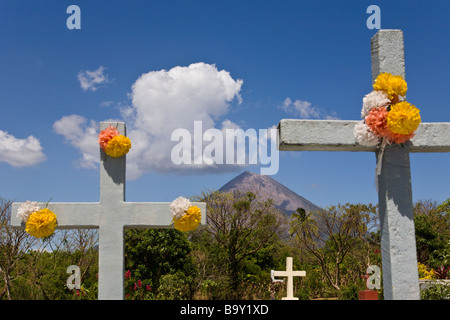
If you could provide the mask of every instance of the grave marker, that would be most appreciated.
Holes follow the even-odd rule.
[[[125,201],[125,190],[126,156],[114,158],[107,155],[100,147],[100,201],[96,203],[49,203],[48,208],[56,214],[58,223],[57,229],[82,229],[99,228],[99,255],[98,300],[122,300],[124,296],[124,228],[172,228],[172,215],[170,209],[170,203],[159,202],[147,203]],[[16,228],[24,229],[25,225],[17,216],[17,210],[22,203],[12,203],[11,225]],[[116,126],[120,134],[127,135],[124,122],[101,122],[100,131],[110,126]],[[191,203],[197,206],[202,210],[201,225],[206,225],[206,203]],[[40,203],[41,207],[45,204]]]
[[[375,146],[370,147],[359,145],[356,141],[354,135],[354,127],[361,121],[323,120],[295,120],[288,119],[280,121],[278,126],[279,132],[279,149],[283,151],[366,151],[375,152],[377,157],[377,167],[382,169],[377,178],[378,182],[379,209],[381,228],[381,240],[384,296],[385,300],[398,299],[420,299],[413,211],[409,152],[450,152],[450,123],[421,123],[416,131],[416,136],[402,146],[397,144],[387,146],[382,157],[377,156],[379,149]],[[401,30],[379,30],[371,40],[372,75],[373,81],[380,73],[387,72],[405,78],[405,68],[403,34]]]
[[[293,296],[293,277],[302,277],[306,276],[306,272],[304,271],[293,271],[293,261],[292,257],[287,257],[286,260],[286,271],[276,271],[272,270],[271,272],[272,276],[272,281],[280,281],[276,279],[273,278],[276,277],[287,277],[287,296],[282,298],[282,300],[299,300],[299,299]]]

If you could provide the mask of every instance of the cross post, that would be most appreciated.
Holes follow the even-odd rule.
[[[379,157],[379,150],[377,146],[366,147],[358,144],[354,136],[354,128],[359,121],[325,120],[296,120],[286,119],[280,121],[278,126],[279,134],[279,149],[283,151],[363,151],[376,153],[377,167],[381,166],[381,171],[377,177],[378,185],[379,209],[381,228],[381,240],[384,299],[389,300],[415,300],[420,298],[414,223],[413,218],[413,207],[409,152],[450,152],[450,123],[421,123],[416,131],[416,136],[403,145],[393,144],[386,147],[383,156]],[[405,77],[405,66],[403,36],[402,30],[379,30],[371,40],[372,77],[373,81],[380,73],[385,72]]]
[[[282,298],[282,300],[299,300],[299,299],[293,296],[293,277],[302,277],[306,276],[306,272],[304,271],[293,271],[293,261],[292,257],[287,257],[286,260],[286,271],[273,271],[272,269],[272,274],[275,278],[276,276],[283,277],[287,277],[287,296]]]
[[[98,300],[122,300],[124,296],[124,228],[172,228],[172,215],[170,211],[170,203],[160,202],[148,203],[142,202],[125,202],[126,155],[115,159],[107,155],[100,147],[100,201],[96,203],[49,203],[48,208],[56,214],[58,223],[57,229],[88,229],[95,228],[99,229],[99,255]],[[22,203],[12,203],[11,225],[18,229],[24,229],[25,225],[17,216],[17,210]],[[100,130],[106,129],[109,125],[116,126],[120,134],[126,135],[126,128],[124,122],[101,122]],[[201,210],[201,225],[206,225],[206,203],[195,202],[191,204],[198,206]]]

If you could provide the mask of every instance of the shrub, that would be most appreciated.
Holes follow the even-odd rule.
[[[450,300],[450,285],[443,284],[439,283],[433,283],[430,287],[425,290],[421,291],[421,299],[424,300]]]

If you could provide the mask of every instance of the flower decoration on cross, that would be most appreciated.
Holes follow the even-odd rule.
[[[98,140],[100,147],[104,150],[106,154],[112,157],[120,157],[126,154],[130,150],[131,146],[131,142],[129,138],[125,136],[120,134],[118,130],[114,127],[110,125],[109,127],[103,130],[99,133]]]
[[[362,145],[369,146],[379,145],[382,140],[382,145],[395,143],[399,144],[404,143],[412,138],[421,121],[420,112],[415,106],[403,100],[407,90],[407,84],[403,77],[386,73],[381,73],[375,80],[373,84],[373,91],[363,98],[363,106],[361,112],[362,121],[355,126],[354,134],[357,142]]]
[[[170,203],[170,209],[173,215],[174,228],[178,230],[186,232],[195,230],[199,225],[201,221],[201,210],[196,206],[191,205],[191,203],[189,199],[183,197],[179,197]]]
[[[41,209],[36,201],[26,201],[18,208],[17,215],[25,224],[25,231],[31,235],[37,238],[47,238],[53,234],[57,225],[57,215],[47,208]]]

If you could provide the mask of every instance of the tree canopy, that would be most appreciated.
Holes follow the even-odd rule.
[[[358,291],[365,289],[364,275],[369,264],[381,266],[380,232],[377,206],[370,204],[339,204],[314,212],[306,212],[302,207],[289,216],[279,211],[270,200],[262,199],[256,194],[212,191],[199,194],[191,200],[207,202],[207,226],[191,232],[183,232],[173,229],[125,229],[125,299],[279,299],[285,295],[285,287],[271,281],[270,270],[284,270],[286,257],[293,257],[295,270],[304,270],[308,276],[294,279],[294,295],[303,299],[331,298],[356,299]],[[97,299],[98,266],[98,230],[57,230],[51,238],[45,240],[35,239],[22,230],[16,230],[10,227],[11,201],[0,198],[0,299],[56,299]],[[438,279],[448,278],[450,266],[450,198],[442,203],[430,201],[419,201],[415,203],[414,210],[417,250],[420,276]],[[65,286],[69,275],[66,268],[71,265],[79,266],[81,274],[81,288],[70,290]],[[441,298],[447,294],[446,288],[428,293],[424,298]]]

